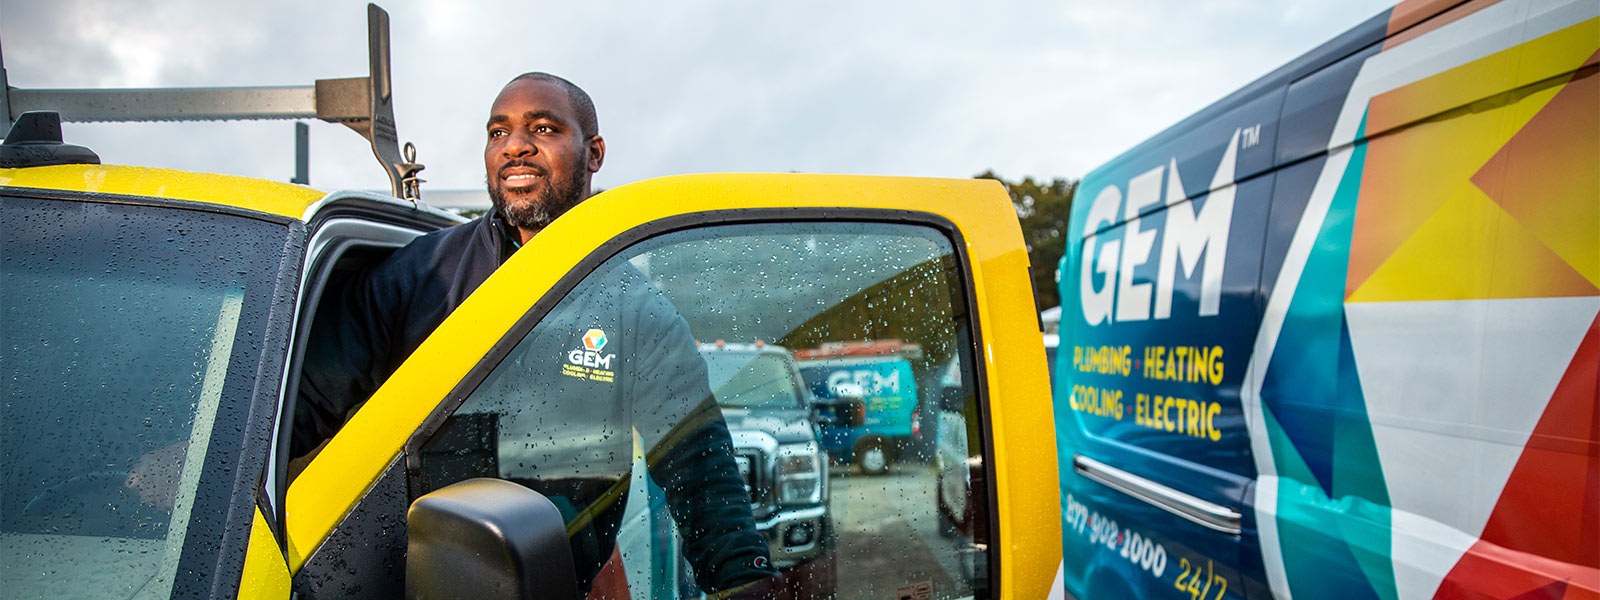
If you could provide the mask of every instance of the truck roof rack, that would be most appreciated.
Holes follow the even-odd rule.
[[[317,118],[328,122],[346,125],[370,141],[374,154],[388,175],[393,196],[416,201],[420,196],[418,172],[425,167],[416,161],[415,147],[408,142],[402,154],[396,131],[393,109],[390,63],[389,20],[387,12],[375,4],[368,4],[369,74],[365,77],[316,80],[312,86],[262,87],[108,89],[22,89],[10,87],[0,58],[0,113],[5,114],[5,135],[22,114],[32,111],[57,112],[63,122],[95,122],[233,120]]]

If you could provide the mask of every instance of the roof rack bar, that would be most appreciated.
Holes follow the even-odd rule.
[[[10,89],[8,121],[13,121],[24,112],[48,110],[58,112],[64,122],[184,121],[251,119],[286,119],[317,118],[317,97],[315,86],[283,87],[196,88],[168,89]]]
[[[147,89],[20,89],[9,86],[0,57],[0,116],[6,117],[0,136],[8,132],[16,118],[28,111],[56,111],[64,122],[176,121],[315,118],[344,125],[368,139],[376,157],[387,173],[393,196],[414,201],[420,199],[420,179],[417,175],[424,167],[416,161],[415,148],[408,142],[403,151],[396,132],[392,102],[388,13],[371,2],[368,6],[368,41],[369,69],[367,77],[316,80],[314,86]]]
[[[0,136],[8,134],[17,116],[10,112],[10,99],[11,91],[4,66],[3,59],[3,50],[0,50],[0,116],[4,116],[4,127],[0,131]]]

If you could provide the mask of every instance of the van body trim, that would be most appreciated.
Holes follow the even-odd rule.
[[[1076,453],[1073,459],[1074,470],[1081,475],[1199,525],[1215,531],[1237,536],[1241,533],[1241,513],[1228,507],[1210,502]]]

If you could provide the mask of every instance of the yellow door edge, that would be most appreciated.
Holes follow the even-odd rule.
[[[254,512],[245,561],[240,583],[238,596],[241,600],[254,599],[269,599],[280,600],[289,597],[291,590],[291,580],[285,558],[265,518],[258,507]]]

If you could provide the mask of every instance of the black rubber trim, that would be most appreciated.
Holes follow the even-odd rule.
[[[402,459],[397,457],[383,471],[374,483],[293,576],[291,586],[294,595],[301,600],[315,600],[325,598],[356,599],[361,598],[388,599],[405,597],[405,560],[407,552],[407,514],[409,506]]]
[[[289,352],[264,352],[256,376],[245,446],[242,453],[248,469],[240,469],[241,475],[252,472],[256,474],[253,487],[257,507],[263,514],[280,550],[287,556],[287,536],[283,524],[281,495],[276,503],[264,495],[267,460],[274,456],[272,449],[276,433],[281,427],[279,408],[280,383],[289,364]],[[300,290],[301,270],[308,241],[304,224],[297,221],[290,223],[290,235],[279,260],[279,271],[263,341],[267,348],[289,348]]]
[[[260,504],[265,462],[270,446],[288,334],[298,280],[299,260],[283,261],[304,256],[304,227],[297,221],[288,221],[278,263],[270,275],[260,282],[273,288],[256,292],[273,294],[265,313],[246,311],[240,315],[239,332],[262,331],[258,344],[261,348],[253,364],[230,357],[229,378],[223,385],[223,397],[248,398],[248,402],[226,413],[219,412],[213,427],[222,432],[235,427],[243,432],[235,445],[214,437],[206,452],[202,477],[230,481],[227,487],[197,493],[173,589],[173,597],[234,597],[239,593],[255,509]],[[247,373],[253,376],[247,379],[233,377]]]
[[[691,213],[664,218],[628,230],[601,244],[562,277],[494,344],[490,350],[446,396],[403,445],[402,456],[406,463],[408,498],[419,497],[420,448],[498,365],[551,310],[588,275],[603,263],[632,246],[650,238],[679,231],[722,225],[776,223],[830,223],[845,222],[907,224],[932,227],[948,237],[962,275],[961,288],[964,311],[958,311],[953,316],[964,317],[971,334],[968,346],[976,373],[979,407],[984,417],[982,422],[984,463],[989,475],[986,479],[989,578],[991,594],[1000,588],[996,579],[1000,572],[997,500],[991,408],[981,330],[976,313],[977,299],[971,276],[973,270],[964,239],[957,225],[942,216],[919,211],[859,208],[798,207],[734,209]]]
[[[289,357],[287,377],[284,381],[284,397],[278,423],[275,452],[271,455],[276,463],[276,480],[272,483],[274,532],[280,532],[286,522],[285,510],[294,413],[297,407],[299,375],[303,367],[304,349],[311,330],[315,324],[316,309],[325,293],[332,266],[351,249],[361,247],[382,247],[393,250],[399,247],[356,238],[342,238],[326,246],[305,274],[305,287],[295,298],[297,320],[293,339],[289,341]],[[306,228],[310,232],[319,232],[331,220],[351,220],[388,225],[419,231],[418,236],[458,224],[440,215],[361,197],[342,197],[318,211]],[[279,544],[286,548],[286,536],[280,536]],[[305,236],[308,251],[313,233]],[[299,264],[304,264],[307,258],[302,254]]]
[[[0,194],[29,198],[78,201],[112,204],[149,206],[222,214],[250,218],[278,224],[286,224],[297,221],[298,219],[276,214],[213,203],[142,196],[93,192],[69,191],[52,189],[4,186],[0,186]]]

